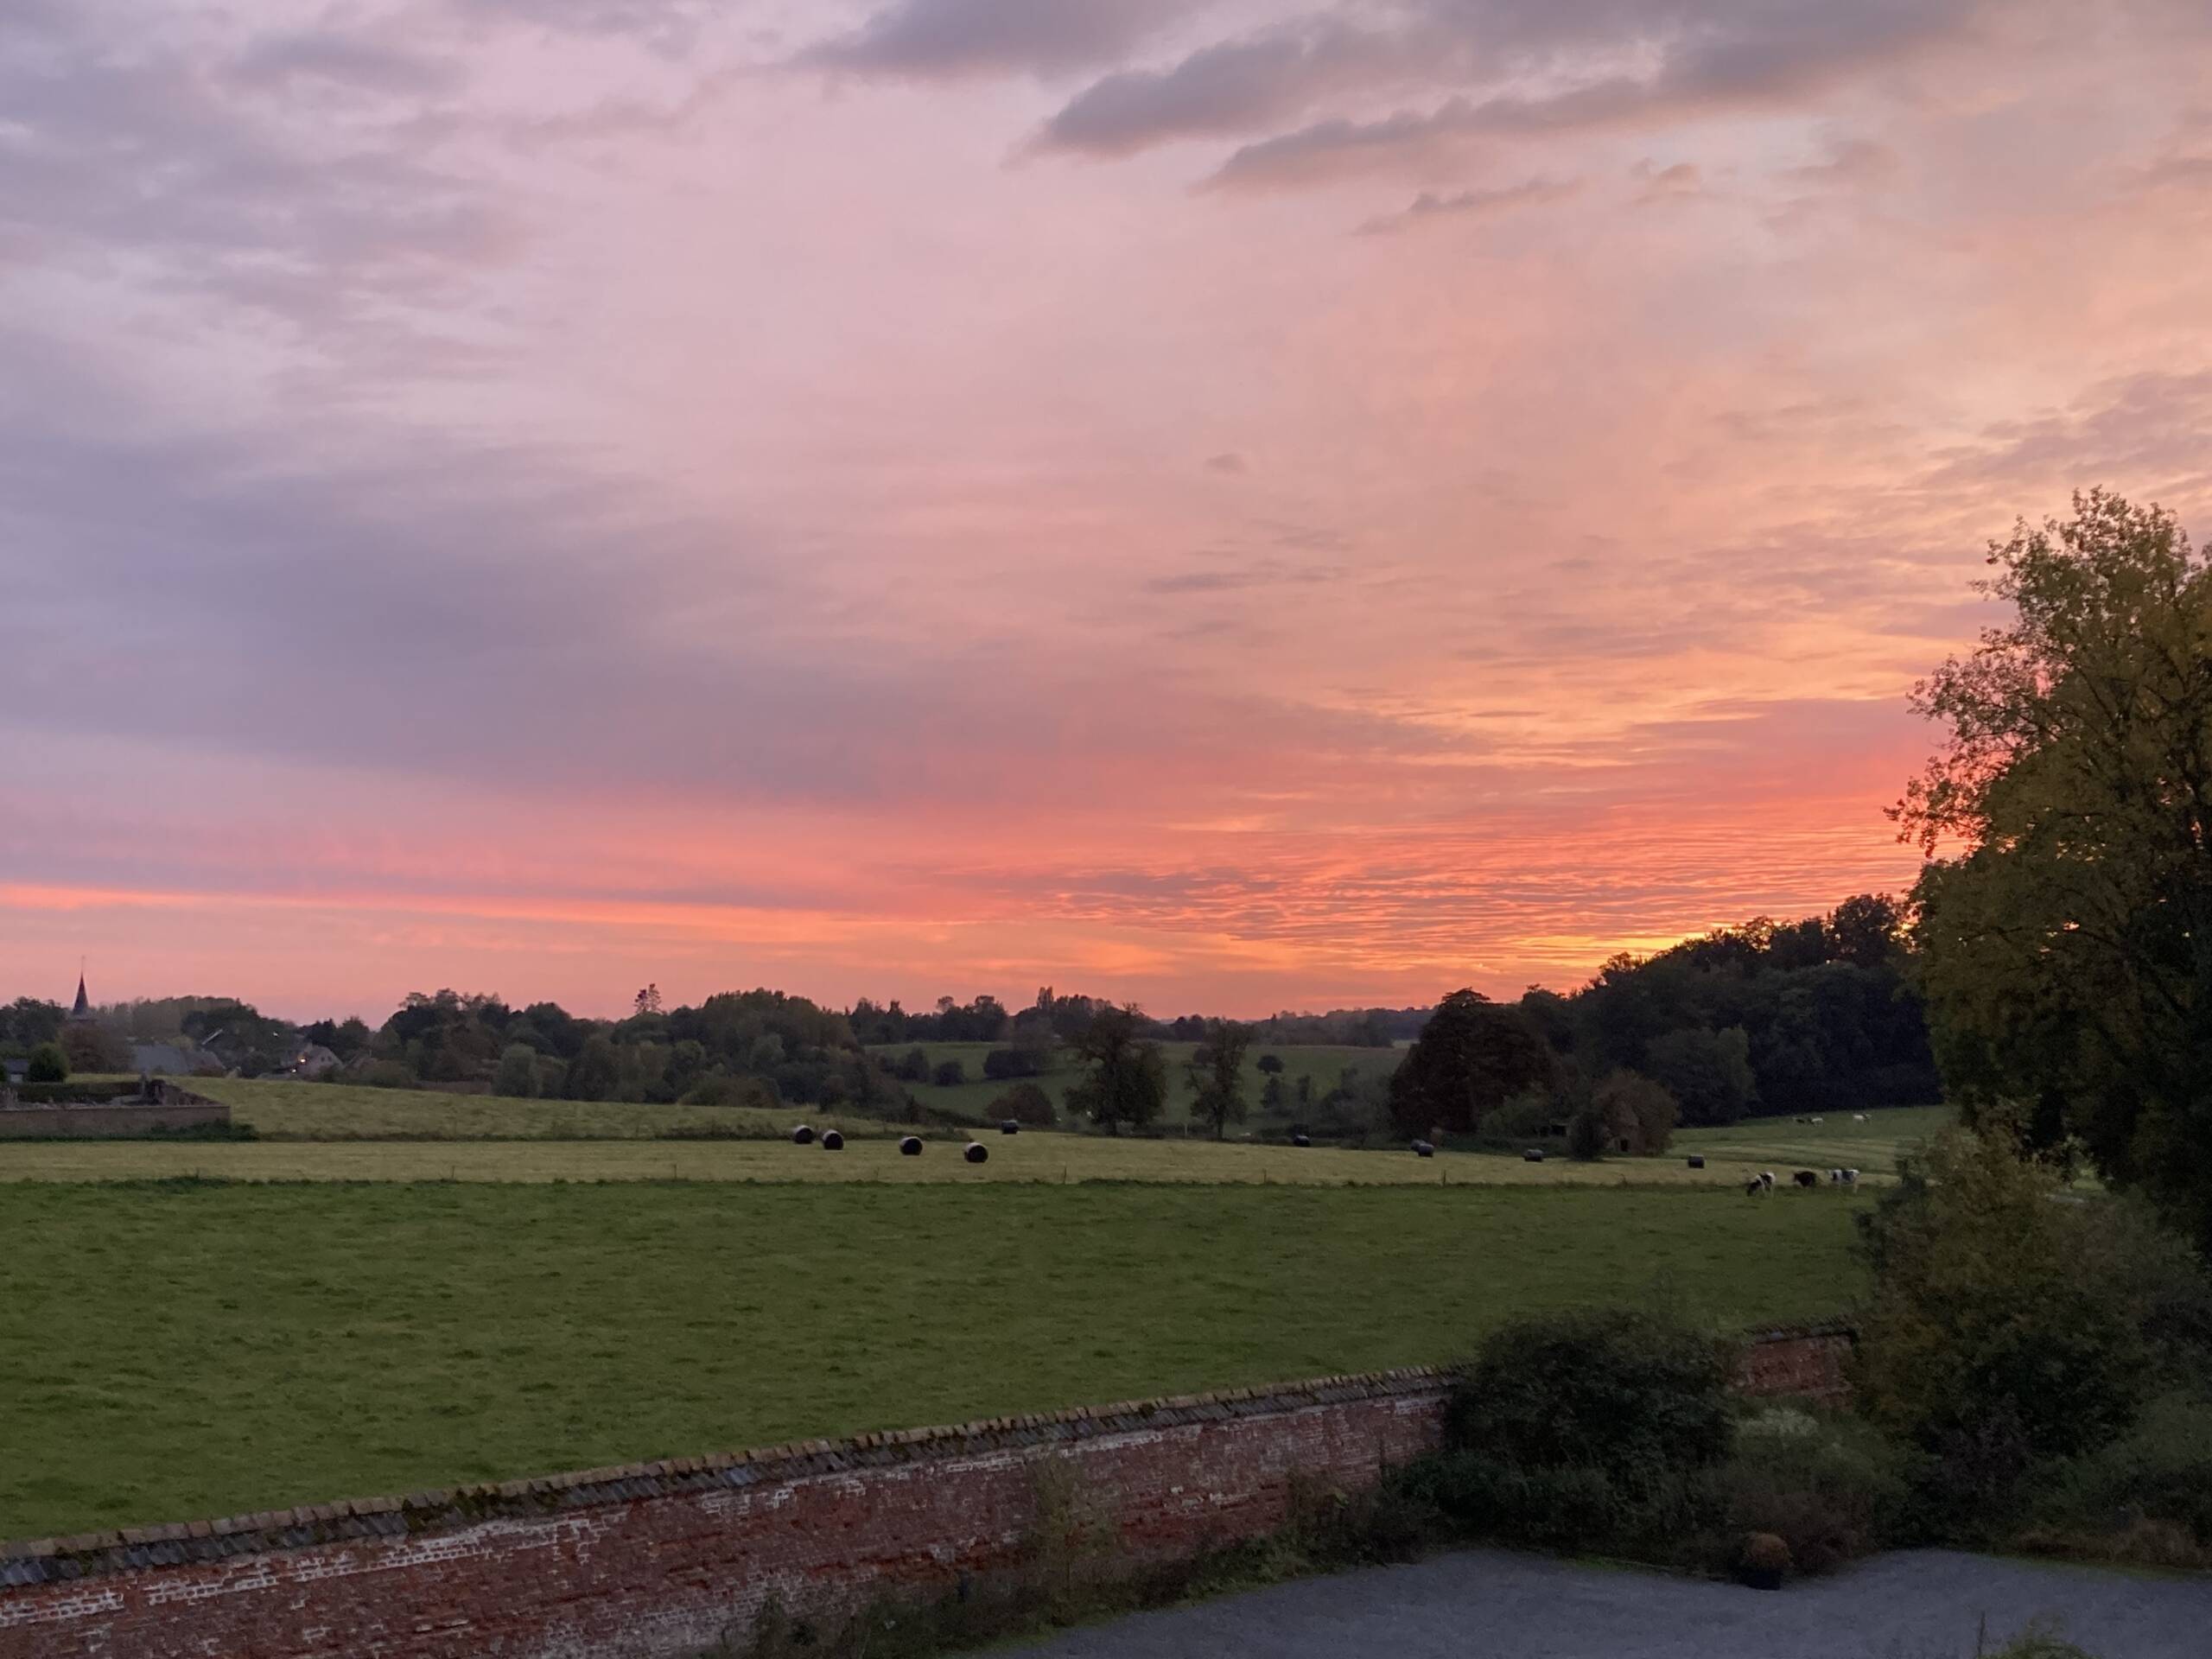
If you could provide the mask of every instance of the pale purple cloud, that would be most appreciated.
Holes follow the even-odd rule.
[[[1200,9],[1192,0],[895,0],[852,33],[822,43],[806,53],[804,60],[819,67],[874,75],[935,79],[1007,73],[1058,73],[1113,61],[1172,19]]]

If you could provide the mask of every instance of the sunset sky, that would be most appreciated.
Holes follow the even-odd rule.
[[[1240,1015],[1579,982],[1609,953],[1913,879],[1882,811],[1930,746],[1904,706],[1912,679],[1972,639],[1986,541],[2103,484],[2212,531],[2212,11],[2200,0],[5,0],[0,39],[0,995],[67,996],[84,957],[96,997],[228,992],[286,1015],[385,1012],[404,991],[448,985],[608,1014],[649,979],[672,1001],[763,983],[830,1001],[1070,989]]]

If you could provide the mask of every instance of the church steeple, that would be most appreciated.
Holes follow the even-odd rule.
[[[73,1006],[69,1017],[72,1021],[88,1021],[92,1016],[84,971],[80,964],[80,974]]]

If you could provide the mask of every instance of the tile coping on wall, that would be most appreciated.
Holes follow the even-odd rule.
[[[1440,1392],[1455,1375],[1447,1366],[1416,1366],[1185,1395],[979,1420],[961,1425],[876,1432],[836,1440],[811,1440],[768,1448],[671,1459],[237,1515],[213,1520],[135,1527],[0,1544],[0,1589],[223,1559],[353,1539],[403,1536],[456,1526],[720,1487],[749,1487],[895,1464],[1326,1405]],[[1849,1321],[1832,1319],[1757,1326],[1741,1334],[1751,1344],[1853,1335]]]

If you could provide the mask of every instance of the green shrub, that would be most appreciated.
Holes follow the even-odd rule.
[[[964,1065],[959,1058],[949,1058],[938,1063],[934,1069],[931,1080],[938,1087],[956,1087],[963,1084],[967,1080]]]
[[[32,1051],[28,1062],[25,1081],[31,1084],[57,1084],[67,1081],[70,1068],[66,1052],[57,1042],[41,1043]]]
[[[2094,1452],[2060,1465],[2049,1475],[2037,1507],[2037,1519],[2044,1529],[2120,1534],[2147,1522],[2180,1529],[2199,1548],[2212,1548],[2212,1401],[2171,1393],[2152,1402],[2126,1434]]]
[[[1740,1421],[1732,1455],[1713,1475],[1713,1509],[1724,1517],[1724,1541],[1715,1554],[1726,1554],[1726,1541],[1749,1533],[1770,1534],[1783,1540],[1797,1572],[1819,1573],[1909,1538],[1910,1489],[1904,1454],[1869,1425],[1853,1420],[1832,1418],[1789,1406],[1770,1406]]]
[[[1538,1316],[1513,1322],[1489,1338],[1446,1404],[1446,1452],[1408,1471],[1414,1493],[1478,1534],[1554,1548],[1605,1548],[1662,1554],[1700,1523],[1707,1485],[1701,1478],[1728,1454],[1734,1425],[1728,1397],[1735,1357],[1730,1345],[1662,1314],[1630,1309],[1592,1309]]]
[[[1922,1495],[1930,1525],[1963,1541],[1997,1537],[2018,1521],[2025,1476],[2041,1462],[2085,1456],[2119,1438],[2185,1348],[2202,1276],[2183,1245],[2120,1203],[2082,1200],[2063,1192],[2056,1173],[2020,1155],[2006,1135],[1951,1130],[1937,1137],[1861,1222],[1863,1250],[1873,1271],[1873,1293],[1860,1318],[1852,1377],[1861,1408],[1878,1424],[1928,1455]]]
[[[1535,1315],[1510,1322],[1489,1337],[1452,1395],[1446,1420],[1448,1445],[1500,1455],[1526,1467],[1588,1466],[1632,1485],[1648,1472],[1710,1466],[1727,1455],[1734,1427],[1729,1395],[1735,1356],[1732,1345],[1660,1313],[1625,1308],[1593,1308]]]

